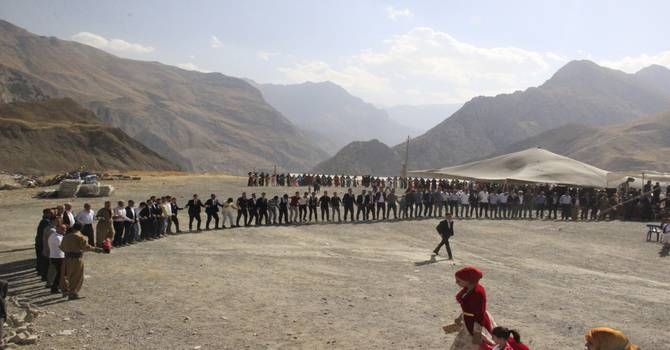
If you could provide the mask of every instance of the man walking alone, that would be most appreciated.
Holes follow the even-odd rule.
[[[439,251],[442,246],[445,246],[448,254],[449,260],[453,260],[453,258],[449,242],[449,238],[454,234],[453,222],[451,213],[446,213],[446,219],[440,222],[436,228],[437,231],[441,237],[441,241],[433,251],[434,255],[439,255]]]

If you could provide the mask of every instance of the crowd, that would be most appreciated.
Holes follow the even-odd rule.
[[[666,207],[666,198],[670,198],[670,184],[663,189],[658,182],[654,186],[649,180],[642,189],[633,189],[627,182],[615,189],[600,189],[543,185],[513,185],[498,183],[482,183],[467,181],[419,178],[328,175],[298,174],[273,174],[249,172],[248,183],[250,187],[263,186],[308,187],[308,194],[315,193],[320,195],[322,188],[328,187],[334,190],[361,187],[369,189],[362,199],[363,210],[371,215],[370,208],[380,206],[381,218],[386,219],[386,211],[391,211],[395,218],[405,218],[439,216],[446,209],[459,218],[530,219],[595,220],[614,219],[650,221],[661,217]],[[373,214],[373,219],[377,220],[378,216]]]

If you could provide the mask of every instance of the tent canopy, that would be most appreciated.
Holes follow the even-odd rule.
[[[415,176],[426,177],[439,177],[494,182],[546,183],[601,188],[607,187],[607,171],[598,168],[558,154],[539,148],[532,148],[526,150],[451,167],[437,169],[410,171],[409,173]]]

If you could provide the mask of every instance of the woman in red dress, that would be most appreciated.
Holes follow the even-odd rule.
[[[465,338],[469,338],[472,349],[477,349],[480,345],[490,343],[491,341],[484,342],[484,338],[481,332],[485,329],[489,334],[492,329],[492,321],[487,311],[487,301],[485,289],[479,282],[483,275],[480,270],[471,266],[460,269],[455,273],[456,283],[462,288],[456,296],[456,300],[460,304],[462,311],[461,315],[455,320],[455,325],[464,325],[464,329],[460,332],[455,341],[451,349],[461,349],[460,344],[465,343]],[[445,326],[445,330],[450,326]]]

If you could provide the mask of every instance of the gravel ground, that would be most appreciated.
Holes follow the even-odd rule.
[[[489,308],[499,324],[519,329],[525,341],[534,349],[582,349],[584,332],[590,327],[606,325],[621,329],[644,349],[659,350],[670,349],[664,325],[670,324],[670,258],[659,257],[660,244],[644,242],[644,224],[621,222],[492,221],[482,220],[457,221],[452,246],[456,260],[452,262],[439,258],[431,262],[429,253],[437,242],[436,219],[362,224],[331,224],[233,229],[178,235],[115,250],[109,255],[88,253],[85,258],[87,277],[81,294],[86,298],[70,302],[49,294],[29,270],[33,253],[30,249],[41,208],[63,201],[30,199],[36,190],[0,191],[0,215],[9,219],[0,241],[0,275],[11,278],[10,294],[26,297],[52,314],[38,318],[35,324],[41,335],[38,345],[21,347],[27,349],[294,349],[393,349],[448,348],[452,338],[439,330],[460,312],[453,296],[458,292],[452,274],[466,264],[476,265],[486,273],[482,282],[489,294]],[[195,191],[205,198],[211,191],[224,198],[243,190],[244,179],[213,175],[195,176],[146,177],[141,181],[111,183],[119,189],[112,200],[138,198],[170,189],[180,197],[182,205]],[[74,205],[78,209],[85,200],[76,198]],[[97,209],[102,200],[90,200]]]

